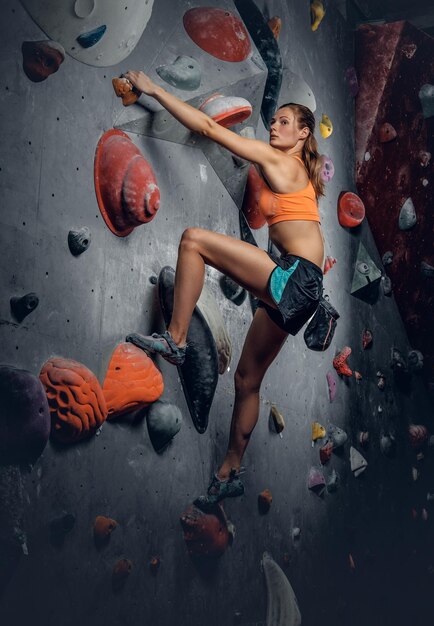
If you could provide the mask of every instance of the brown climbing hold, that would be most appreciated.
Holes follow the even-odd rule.
[[[380,127],[379,132],[379,140],[381,143],[385,143],[391,141],[397,137],[397,133],[393,126],[389,123],[386,122]]]
[[[423,446],[428,439],[428,429],[423,425],[410,424],[408,430],[410,443],[413,449],[417,449]]]
[[[270,417],[274,427],[275,431],[279,434],[283,431],[285,427],[285,423],[284,419],[282,415],[274,404],[271,405],[270,413]]]
[[[138,98],[140,97],[140,93],[135,90],[131,82],[127,78],[123,77],[118,78],[112,78],[112,84],[117,97],[121,97],[123,106],[128,106],[137,102]]]
[[[156,401],[162,395],[164,388],[164,383],[162,375],[150,357],[142,350],[131,343],[125,342],[118,345],[113,352],[111,358],[103,385],[103,391],[107,406],[109,418],[118,417],[131,411],[143,408]]]
[[[71,359],[56,357],[48,360],[43,366],[39,376],[47,395],[51,417],[51,434],[54,438],[63,443],[73,443],[90,436],[103,424],[107,416],[107,407],[101,387],[95,375],[84,365]]]
[[[231,530],[231,525],[228,521],[221,507],[217,505],[212,513],[206,513],[191,504],[181,516],[180,520],[184,533],[184,538],[190,556],[200,556],[212,558],[220,557],[224,553],[228,546],[232,541],[233,533]]]
[[[154,173],[151,166],[146,160],[138,148],[123,131],[116,129],[109,129],[100,139],[96,148],[94,166],[94,177],[95,189],[99,208],[103,218],[110,230],[119,237],[127,236],[139,225],[150,222],[155,216],[160,206],[160,193]]]
[[[158,571],[161,563],[161,558],[157,556],[153,556],[149,562],[149,567],[151,571],[151,573],[155,575]]]
[[[373,337],[372,333],[369,329],[365,329],[363,332],[362,337],[362,346],[364,350],[365,350],[371,347],[373,339]]]
[[[65,50],[59,43],[47,40],[48,41],[23,42],[21,49],[23,57],[23,69],[27,77],[34,82],[39,82],[43,81],[50,75],[57,72],[65,57]]]
[[[94,539],[96,544],[100,545],[108,541],[111,534],[119,524],[113,519],[102,516],[96,516],[94,524]]]
[[[126,581],[132,570],[133,563],[129,559],[123,558],[118,561],[114,566],[112,574],[112,584],[113,590],[117,591],[121,589],[124,585]]]
[[[274,16],[267,21],[268,25],[274,36],[277,41],[278,39],[281,31],[282,21],[278,16]]]
[[[363,202],[359,196],[352,192],[341,192],[338,198],[338,207],[337,211],[339,224],[343,227],[353,228],[359,225],[363,220],[365,216],[365,207]]]
[[[269,489],[264,489],[258,496],[258,509],[261,514],[265,514],[270,510],[272,502],[272,495]]]
[[[351,377],[353,373],[346,362],[348,358],[352,351],[350,347],[346,346],[337,354],[333,360],[333,366],[337,372],[339,374],[344,376]]]

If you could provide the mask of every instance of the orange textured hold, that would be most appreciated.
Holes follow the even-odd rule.
[[[353,372],[349,367],[346,362],[348,358],[352,351],[351,348],[346,346],[337,354],[333,360],[333,366],[339,375],[340,374],[351,378]]]
[[[94,176],[95,190],[100,211],[105,222],[111,231],[118,236],[123,237],[131,233],[134,228],[153,219],[160,205],[160,193],[155,176],[151,167],[137,147],[123,130],[109,129],[100,139],[96,148],[94,166]]]
[[[131,82],[127,79],[123,77],[118,78],[112,78],[112,84],[117,97],[121,97],[123,106],[128,106],[136,102],[140,96],[138,92],[134,90]]]
[[[269,510],[271,506],[272,502],[272,495],[269,489],[264,489],[258,496],[258,507],[260,512],[263,513],[267,513]]]
[[[282,23],[282,19],[277,16],[275,16],[268,20],[268,25],[274,36],[277,41],[278,39],[280,34]]]
[[[107,407],[101,387],[95,375],[84,365],[71,359],[57,358],[51,358],[43,365],[39,377],[46,390],[51,416],[51,434],[54,438],[63,443],[73,443],[90,436],[100,427],[107,417]]]
[[[102,516],[97,516],[94,523],[94,536],[97,541],[102,541],[107,539],[119,524],[113,519]]]
[[[164,381],[161,373],[152,360],[145,352],[131,343],[124,342],[118,345],[113,352],[103,385],[103,391],[107,406],[109,418],[118,417],[128,412],[145,407],[159,399],[164,389]]]
[[[397,137],[397,133],[393,126],[387,122],[383,124],[382,125],[379,130],[379,140],[381,143],[385,143],[391,141]]]
[[[363,202],[359,196],[352,192],[341,192],[338,199],[338,209],[337,211],[339,224],[343,227],[353,228],[359,225],[363,220],[365,216],[365,207]]]
[[[124,585],[126,581],[132,570],[133,564],[129,559],[123,558],[118,561],[114,566],[112,574],[112,585],[114,590],[117,591],[121,589]]]
[[[247,181],[242,206],[242,210],[250,227],[253,229],[258,229],[265,225],[266,219],[260,210],[259,205],[259,200],[262,189],[265,187],[265,183],[252,163],[249,167]]]

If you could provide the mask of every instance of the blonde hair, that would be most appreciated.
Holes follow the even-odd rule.
[[[306,106],[299,104],[290,102],[279,106],[279,110],[283,108],[290,108],[294,112],[297,122],[298,128],[301,129],[307,127],[310,132],[304,144],[302,152],[302,159],[308,171],[309,178],[314,188],[317,199],[321,196],[325,196],[324,187],[324,183],[320,176],[321,167],[320,156],[318,149],[317,141],[314,135],[315,125],[315,119],[311,110]]]

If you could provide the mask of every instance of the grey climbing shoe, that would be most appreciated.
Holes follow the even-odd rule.
[[[194,500],[193,504],[204,511],[210,510],[222,500],[228,498],[237,497],[243,495],[245,490],[242,482],[239,477],[243,470],[238,472],[234,469],[232,469],[228,479],[221,480],[214,474],[205,496],[200,496]]]
[[[126,336],[126,341],[130,342],[150,354],[158,354],[169,362],[178,366],[183,364],[186,354],[187,346],[180,347],[176,344],[168,331],[161,334],[155,333],[149,336],[141,335],[137,333],[132,333]]]

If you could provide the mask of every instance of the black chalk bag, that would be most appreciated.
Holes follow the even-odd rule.
[[[340,316],[336,309],[332,306],[327,295],[321,297],[317,309],[304,332],[304,339],[308,348],[315,351],[325,351],[329,346],[333,338],[337,322],[337,320]]]

